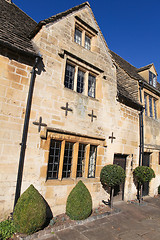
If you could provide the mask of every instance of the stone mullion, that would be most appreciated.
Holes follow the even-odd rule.
[[[64,152],[65,148],[65,140],[63,140],[61,144],[61,148],[60,159],[59,167],[58,178],[60,180],[62,180],[62,176],[63,166]]]
[[[71,176],[72,178],[76,178],[77,170],[78,155],[79,143],[80,142],[76,142],[74,145],[73,158],[72,163],[73,161],[72,168],[72,172]]]
[[[85,170],[84,177],[87,178],[88,176],[89,162],[90,146],[90,145],[89,143],[86,147],[86,157],[85,166]]]
[[[84,79],[84,93],[87,97],[88,95],[88,80],[89,74],[88,70],[85,74]]]

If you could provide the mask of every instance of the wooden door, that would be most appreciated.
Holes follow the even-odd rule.
[[[143,166],[148,166],[149,168],[150,164],[150,153],[144,153],[144,157],[142,163]],[[144,182],[142,194],[143,196],[147,196],[149,193],[149,182],[146,182],[145,184]]]
[[[118,185],[114,188],[114,201],[117,201],[124,200],[124,185],[126,184],[122,183],[124,184]],[[115,153],[114,158],[113,164],[116,164],[120,166],[125,170],[126,170],[126,155],[116,154]]]

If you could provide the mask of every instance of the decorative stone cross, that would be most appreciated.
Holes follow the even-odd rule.
[[[68,107],[69,105],[67,101],[66,106],[67,107],[61,107],[61,109],[65,110],[65,116],[69,115],[68,114],[68,111],[72,111],[70,112],[74,111],[72,109]]]
[[[93,118],[97,118],[97,116],[93,114],[93,110],[92,109],[92,114],[88,114],[89,117],[91,117],[91,122],[93,122]]]
[[[113,136],[113,132],[112,131],[112,136],[109,136],[109,139],[111,139],[111,143],[113,143],[113,140],[117,138]]]
[[[33,124],[38,126],[38,132],[42,131],[41,130],[42,125],[44,127],[48,125],[44,123],[42,123],[42,117],[40,115],[39,122],[33,122]]]

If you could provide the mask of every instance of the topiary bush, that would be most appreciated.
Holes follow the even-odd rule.
[[[146,182],[150,182],[152,178],[155,178],[155,174],[153,169],[149,167],[145,166],[139,166],[135,168],[133,172],[134,177],[135,181],[141,185],[145,183]]]
[[[0,238],[1,240],[5,240],[11,238],[15,232],[16,231],[12,220],[6,220],[1,222],[0,223]]]
[[[42,197],[39,192],[35,189],[33,185],[29,185],[31,186],[22,194],[17,203],[14,210],[13,217],[14,224],[16,228],[17,232],[28,234],[29,234],[33,233],[42,228],[46,221],[46,205]]]
[[[113,186],[119,185],[124,182],[125,178],[125,172],[123,168],[115,164],[111,165],[112,164],[108,165],[107,165],[102,168],[100,175],[100,180],[102,184],[102,185],[106,185],[110,187],[115,187]]]
[[[102,185],[106,188],[106,186],[110,188],[110,204],[112,210],[113,204],[113,199],[114,187],[121,184],[125,181],[125,176],[126,178],[125,172],[123,168],[115,164],[111,164],[103,167],[100,174],[100,180]]]
[[[70,193],[67,199],[66,210],[66,214],[73,220],[81,220],[85,219],[90,216],[90,215],[92,211],[92,199],[90,193],[87,188],[81,180],[80,180]]]

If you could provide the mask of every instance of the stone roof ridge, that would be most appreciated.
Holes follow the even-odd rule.
[[[31,33],[29,37],[32,38],[39,32],[42,27],[43,26],[49,23],[53,22],[66,16],[71,13],[84,7],[87,6],[91,9],[90,5],[88,1],[87,1],[83,3],[73,7],[67,10],[52,16],[46,19],[42,20],[38,23],[36,27]]]

